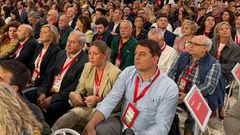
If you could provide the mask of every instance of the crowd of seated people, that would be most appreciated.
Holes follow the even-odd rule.
[[[97,134],[101,135],[126,134],[130,132],[137,135],[155,134],[168,135],[179,134],[179,122],[177,108],[182,108],[188,115],[184,125],[184,134],[194,135],[194,119],[183,101],[194,83],[199,89],[212,111],[209,127],[219,129],[214,125],[210,125],[213,120],[225,125],[226,133],[237,132],[232,128],[240,128],[236,126],[231,128],[225,123],[230,123],[240,116],[237,103],[228,116],[224,109],[225,95],[229,90],[226,86],[232,83],[234,79],[231,71],[240,60],[240,1],[212,1],[200,0],[196,2],[192,0],[188,1],[177,1],[145,0],[141,1],[135,0],[114,1],[100,0],[92,1],[88,0],[84,1],[69,0],[65,1],[47,0],[35,1],[13,0],[0,0],[0,83],[4,83],[0,91],[12,91],[16,93],[3,93],[5,97],[15,96],[17,100],[9,103],[9,108],[5,106],[7,110],[16,104],[28,109],[12,113],[12,115],[28,115],[29,119],[22,119],[23,124],[13,125],[17,132],[13,133],[7,128],[12,121],[0,118],[0,130],[6,134],[31,134],[35,132],[48,135],[61,128],[70,128],[86,135]],[[4,102],[8,99],[0,98]]]

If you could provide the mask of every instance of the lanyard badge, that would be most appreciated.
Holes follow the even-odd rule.
[[[139,111],[132,103],[128,103],[127,108],[125,111],[123,117],[122,115],[122,120],[124,123],[128,128],[131,128],[137,116]],[[140,78],[138,75],[136,78],[134,90],[133,101],[134,104],[143,97],[144,97],[144,96],[149,89],[152,84],[157,78],[158,77],[160,76],[160,71],[158,68],[156,76],[153,79],[142,91],[139,95],[140,96],[137,96],[138,92],[139,82],[140,82]]]
[[[177,84],[178,84],[179,92],[185,93],[184,92],[186,91],[187,85],[189,81],[189,80],[184,77],[181,76]]]
[[[125,111],[123,117],[122,115],[122,120],[127,127],[130,128],[132,127],[133,123],[136,118],[139,111],[138,110],[138,109],[133,106],[132,103],[128,103],[127,109]]]
[[[60,76],[55,76],[54,79],[53,84],[51,89],[53,93],[58,93],[60,89],[61,84],[61,80],[62,80]]]
[[[32,80],[33,83],[36,79],[40,78],[39,77],[39,71],[35,69],[34,69],[31,80]]]
[[[189,69],[188,67],[187,70],[185,74],[185,77],[181,76],[180,77],[177,83],[179,89],[179,93],[180,92],[184,93],[186,90],[189,80],[187,78],[197,66],[196,62],[195,64],[194,62]]]

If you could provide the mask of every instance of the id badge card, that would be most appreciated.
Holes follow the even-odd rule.
[[[61,82],[61,78],[59,76],[55,76],[54,79],[54,80],[53,84],[54,82],[53,86],[53,90],[51,90],[55,93],[58,93],[60,88]]]
[[[120,59],[117,58],[115,61],[115,66],[119,68],[121,63]]]
[[[183,92],[183,94],[186,90],[187,86],[189,80],[181,76],[178,82],[178,84],[179,92]]]
[[[134,121],[136,118],[139,111],[139,110],[132,105],[132,103],[129,103],[126,110],[125,111],[123,117],[122,115],[122,120],[127,127],[130,128],[131,128],[134,122]]]
[[[31,79],[33,83],[38,77],[39,76],[39,72],[36,70],[35,69],[32,75],[32,78]]]

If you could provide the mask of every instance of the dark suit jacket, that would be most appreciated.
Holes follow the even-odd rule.
[[[45,23],[39,21],[38,23],[33,26],[33,31],[35,39],[38,39],[39,37],[41,28]]]
[[[23,23],[28,24],[29,23],[28,20],[27,13],[25,9],[24,8],[21,12],[21,16],[20,16],[22,24]]]
[[[109,27],[108,28],[111,33],[113,29],[115,24],[114,23],[113,21],[109,23]],[[119,24],[115,30],[115,34],[116,33],[120,34],[120,29],[119,31],[120,26],[120,22]]]
[[[64,76],[61,84],[59,93],[50,93],[50,91],[53,81],[54,77],[58,75],[65,62],[67,58],[66,51],[64,50],[62,50],[57,54],[53,68],[51,69],[49,74],[47,78],[46,77],[44,81],[42,84],[39,88],[39,92],[41,93],[45,93],[47,97],[50,96],[52,96],[52,100],[51,102],[63,101],[63,100],[67,102],[69,97],[69,94],[70,92],[75,90],[77,86],[80,76],[84,67],[84,64],[88,61],[88,57],[86,53],[82,50],[77,56],[75,60],[72,65],[68,68]]]
[[[128,20],[133,23],[134,22],[134,18],[130,15],[128,16],[126,16],[128,17],[124,19]]]
[[[147,31],[149,31],[152,25],[152,23],[148,21],[146,21],[145,23],[144,21],[143,28]]]
[[[148,38],[147,37],[148,31],[146,31],[143,27],[140,32],[137,36],[137,38],[135,34],[136,30],[134,28],[134,31],[133,31],[135,39],[139,41],[140,40]]]
[[[58,27],[58,31],[60,36],[59,42],[59,46],[61,49],[65,49],[65,48],[69,34],[74,30],[70,27],[72,26],[68,26],[68,27],[62,30]]]
[[[173,47],[176,36],[176,35],[171,32],[167,30],[166,30],[164,34],[164,39],[167,45],[171,46],[172,47]]]
[[[24,64],[28,67],[28,66],[30,63],[35,51],[37,46],[38,46],[39,42],[38,44],[37,40],[32,37],[30,37],[25,43],[25,44],[21,51],[19,55],[16,59]],[[20,44],[19,42],[17,46],[11,54],[4,58],[2,59],[11,59],[11,57],[10,56],[14,54]]]
[[[56,55],[60,50],[59,46],[56,44],[51,44],[45,54],[40,66],[40,78],[36,79],[34,83],[34,86],[37,87],[42,83],[45,77],[47,77],[47,74],[51,67],[53,67],[53,65],[55,61]],[[29,66],[30,72],[31,70],[32,74],[35,68],[35,61],[37,58],[39,54],[42,50],[44,46],[42,45],[44,44],[39,44],[39,45],[36,50]]]
[[[102,39],[100,40],[103,40],[110,48],[111,46],[111,42],[113,38],[113,34],[112,36],[111,33],[108,29],[103,35]],[[93,40],[94,41],[95,41],[98,35],[98,33],[96,33],[95,35],[94,33]]]
[[[71,25],[72,29],[75,29],[76,23],[78,19],[77,15],[76,17],[75,15],[72,21],[72,24]]]

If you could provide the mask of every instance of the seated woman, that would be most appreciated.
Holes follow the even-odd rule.
[[[60,49],[58,45],[55,44],[58,43],[58,33],[57,28],[53,25],[51,25],[47,24],[47,25],[42,26],[40,34],[39,41],[41,42],[38,47],[37,47],[30,64],[29,68],[32,73],[32,78],[31,80],[32,84],[30,85],[37,87],[41,84],[47,74],[47,72],[51,67],[52,66],[55,59],[57,53]]]
[[[105,42],[100,40],[93,42],[89,49],[88,57],[90,62],[86,64],[83,70],[82,74],[80,78],[79,83],[75,92],[71,92],[69,95],[70,102],[74,108],[65,114],[56,121],[52,128],[53,132],[54,131],[61,128],[74,128],[78,123],[81,127],[85,127],[90,117],[93,112],[93,110],[97,103],[101,101],[109,92],[112,88],[120,72],[120,70],[112,64],[110,63],[108,59],[110,55],[110,50],[107,46]]]
[[[195,22],[189,20],[185,20],[182,25],[182,30],[183,36],[181,37],[177,37],[175,40],[173,48],[179,53],[186,52],[188,52],[190,47],[189,48],[189,43],[191,40],[195,35],[196,29],[197,31],[197,26]]]
[[[84,34],[86,38],[86,44],[88,45],[92,43],[93,36],[94,34],[91,28],[91,21],[88,17],[84,16],[79,16],[77,21],[76,24],[75,30],[77,30],[83,33],[84,33]],[[86,47],[86,45],[84,48],[85,51]]]
[[[212,47],[210,51],[210,54],[220,61],[221,67],[222,76],[220,78],[219,83],[221,87],[217,87],[215,91],[219,93],[217,93],[218,100],[214,100],[218,102],[213,105],[217,104],[219,108],[218,109],[219,118],[222,122],[224,119],[225,114],[224,109],[225,87],[226,86],[232,82],[234,78],[231,72],[231,71],[234,67],[240,60],[239,53],[239,48],[233,40],[232,41],[231,34],[231,27],[229,23],[224,21],[222,22],[217,24],[214,30],[214,37],[212,40]],[[216,109],[214,110],[213,111],[212,116],[216,116]]]
[[[136,40],[140,40],[148,38],[147,37],[147,33],[148,33],[143,27],[144,22],[144,18],[142,16],[139,16],[135,17],[134,21],[134,25],[133,36],[134,36]]]
[[[216,20],[215,19],[212,15],[209,15],[205,17],[199,28],[196,33],[196,35],[204,35],[210,38],[211,39],[213,38],[214,34],[214,29],[216,24]]]
[[[18,96],[11,87],[7,85],[2,82],[0,85],[0,109],[1,107],[0,116],[0,134],[3,135],[40,135],[41,124],[37,122],[37,121],[28,107],[25,103],[20,96]]]
[[[3,59],[10,54],[16,49],[18,43],[17,34],[17,28],[19,27],[20,23],[15,21],[13,21],[6,25],[5,26],[3,29],[3,33],[4,34],[0,35],[0,60]]]

